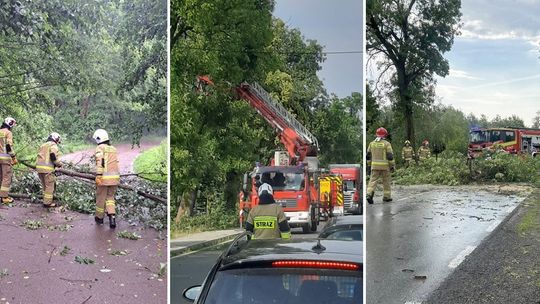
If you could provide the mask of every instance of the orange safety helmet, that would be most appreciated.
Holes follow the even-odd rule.
[[[388,135],[388,131],[385,128],[381,127],[376,130],[376,135],[377,137],[381,137],[383,138],[387,136]]]

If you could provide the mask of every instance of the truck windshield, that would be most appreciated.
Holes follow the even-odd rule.
[[[304,303],[317,304],[334,303],[339,304],[362,303],[362,279],[361,272],[355,274],[345,271],[337,271],[290,269],[278,269],[258,268],[256,269],[245,269],[221,271],[217,273],[208,293],[205,303],[224,304],[237,304],[256,303],[261,304],[284,303]]]
[[[300,190],[304,189],[304,173],[292,172],[269,171],[261,174],[261,182],[270,184],[274,191],[281,191]]]
[[[474,132],[470,132],[470,137],[469,139],[470,143],[482,143],[487,141],[486,134],[486,132],[484,131],[472,131]]]
[[[356,182],[352,180],[345,180],[347,181],[343,181],[343,190],[346,191],[355,191],[356,189]]]

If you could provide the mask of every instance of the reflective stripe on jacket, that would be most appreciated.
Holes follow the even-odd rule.
[[[251,227],[253,234],[253,239],[266,239],[281,238],[286,239],[290,238],[290,228],[282,208],[281,205],[273,203],[274,204],[260,204],[251,209],[248,215],[246,226],[246,228]]]
[[[49,173],[54,171],[55,167],[55,162],[52,161],[50,154],[54,154],[56,158],[57,163],[59,159],[59,152],[58,147],[56,143],[51,141],[47,141],[47,142],[41,145],[37,156],[36,165],[36,169],[38,173]]]
[[[413,148],[409,146],[404,146],[402,150],[402,158],[406,160],[411,160],[414,156]]]
[[[395,165],[395,162],[392,148],[390,143],[383,139],[375,140],[370,143],[367,150],[368,157],[367,161],[367,165],[371,167],[372,170],[388,170]]]
[[[11,164],[12,157],[15,157],[15,154],[13,150],[13,138],[12,133],[9,129],[5,128],[4,129],[0,129],[0,163],[3,164]],[[11,149],[11,151],[7,152],[7,145],[9,145]]]
[[[116,148],[112,146],[105,144],[99,144],[96,149],[96,174],[102,175],[102,185],[107,186],[118,185],[120,180],[119,167],[119,163]]]

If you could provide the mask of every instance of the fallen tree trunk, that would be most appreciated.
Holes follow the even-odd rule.
[[[125,184],[119,184],[118,187],[127,190],[133,191],[142,196],[149,199],[166,204],[167,204],[167,199],[159,196],[148,193],[135,189],[135,188]],[[65,175],[88,180],[95,180],[95,174],[83,173],[62,168],[56,168],[55,171]],[[35,166],[26,162],[22,161],[20,163],[30,168],[35,169]]]

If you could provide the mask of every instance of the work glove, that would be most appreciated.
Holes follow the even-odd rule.
[[[63,164],[60,162],[59,162],[55,164],[56,167],[61,168],[63,167]]]
[[[18,163],[18,159],[17,161],[16,157],[13,157],[11,160],[11,164],[13,165],[17,165]]]
[[[395,172],[395,167],[392,166],[390,169],[390,172],[393,173]]]
[[[103,183],[102,175],[97,175],[95,179],[95,181],[97,186],[101,186]]]

